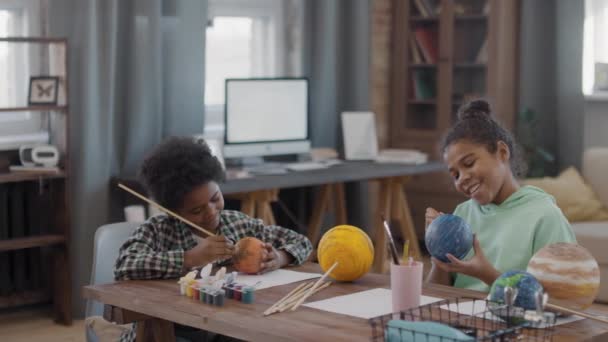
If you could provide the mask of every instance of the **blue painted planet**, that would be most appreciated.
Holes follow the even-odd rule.
[[[425,234],[425,241],[427,249],[432,256],[441,261],[449,263],[449,259],[447,259],[446,254],[452,254],[457,258],[462,260],[473,246],[473,235],[469,225],[460,217],[450,214],[442,214],[431,222]]]
[[[535,292],[544,290],[539,281],[531,274],[525,271],[513,270],[504,273],[495,280],[491,287],[489,295],[490,301],[500,304],[504,304],[504,288],[508,286],[517,290],[517,295],[514,302],[514,306],[522,308],[526,310],[533,310],[536,308],[535,301]]]

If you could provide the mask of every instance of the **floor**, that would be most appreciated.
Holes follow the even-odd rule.
[[[11,312],[0,311],[0,341],[22,342],[31,341],[60,342],[66,342],[85,341],[84,328],[84,320],[75,320],[71,326],[58,325],[54,323],[49,306],[39,306],[37,307],[30,307]]]

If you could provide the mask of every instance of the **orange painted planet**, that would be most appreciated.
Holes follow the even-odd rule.
[[[581,310],[590,306],[596,298],[600,284],[600,273],[598,263],[590,253],[582,246],[572,243],[555,243],[542,248],[532,257],[528,265],[527,271],[536,277],[549,295],[550,302],[570,308]]]

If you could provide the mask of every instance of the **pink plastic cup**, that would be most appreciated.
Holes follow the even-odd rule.
[[[422,286],[423,270],[423,263],[421,262],[415,261],[410,264],[406,264],[396,265],[391,262],[390,271],[390,275],[392,298],[392,308],[394,314],[412,308],[418,307],[420,304]]]

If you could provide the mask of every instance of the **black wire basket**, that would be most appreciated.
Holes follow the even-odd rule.
[[[541,313],[526,311],[521,308],[502,304],[497,304],[484,299],[463,297],[459,298],[448,299],[399,312],[376,317],[369,320],[372,332],[372,341],[404,341],[427,342],[482,341],[551,341],[556,318],[555,314],[547,312]]]

